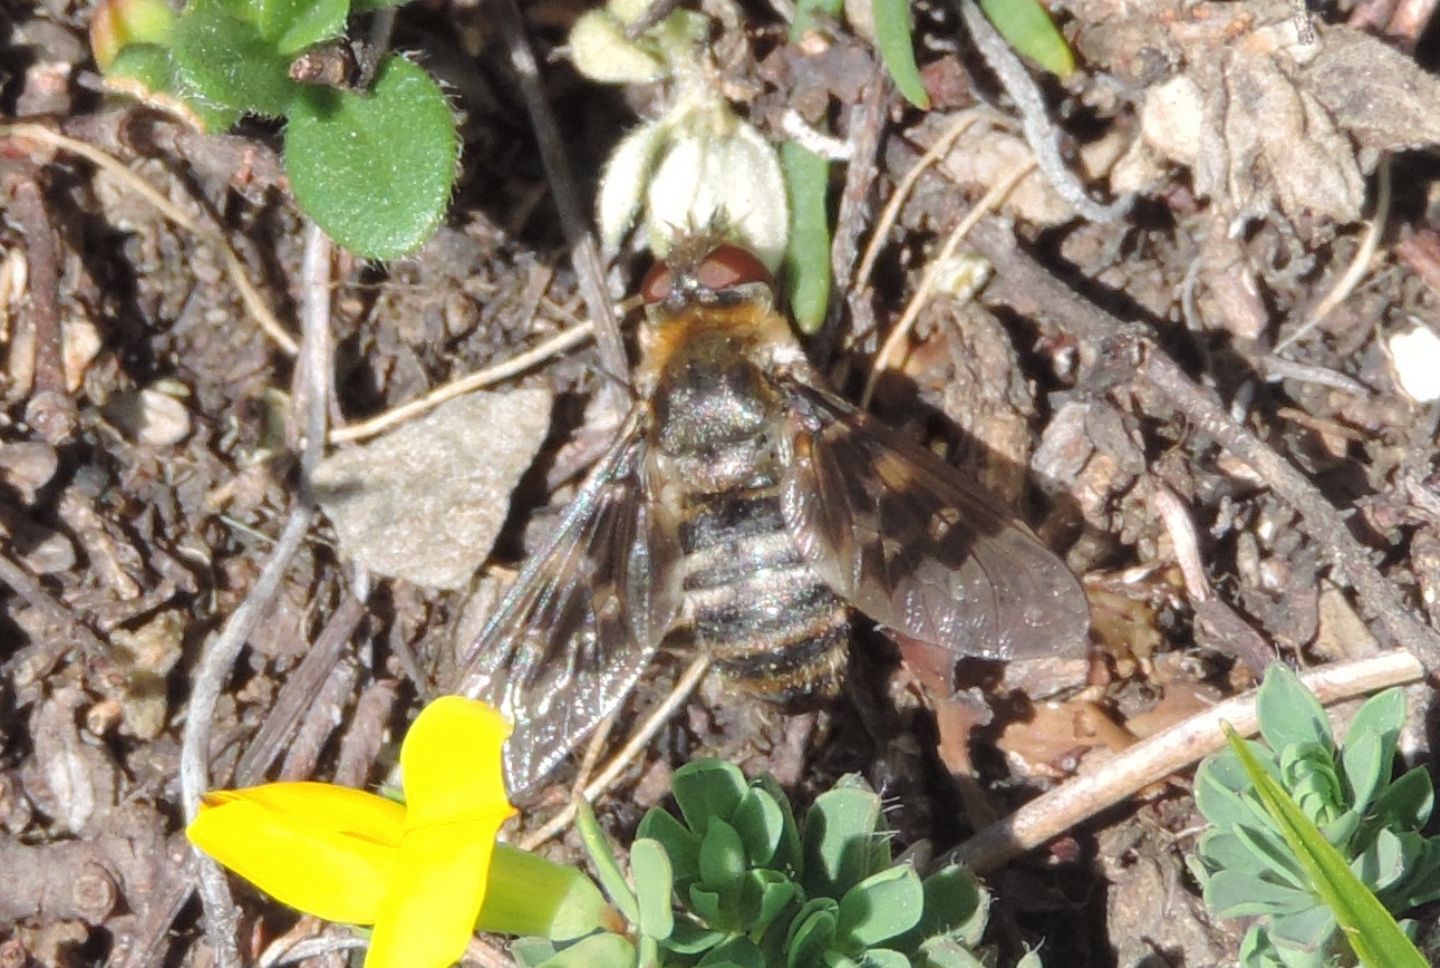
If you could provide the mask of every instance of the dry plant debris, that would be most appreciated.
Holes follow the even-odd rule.
[[[1086,578],[1094,620],[1089,660],[961,670],[951,683],[898,663],[883,634],[865,631],[850,695],[812,717],[787,719],[737,700],[676,661],[658,662],[610,733],[610,753],[667,694],[680,709],[644,743],[588,772],[605,824],[627,835],[678,764],[704,750],[785,778],[802,798],[855,769],[896,799],[895,836],[988,866],[1010,956],[1041,939],[1066,965],[1210,964],[1234,958],[1234,928],[1208,917],[1183,866],[1198,829],[1185,771],[1210,741],[1217,712],[1243,725],[1258,672],[1276,658],[1304,667],[1325,697],[1342,701],[1437,668],[1440,612],[1440,216],[1435,211],[1440,85],[1422,3],[1344,2],[1307,16],[1296,2],[1060,0],[1050,5],[1081,66],[1064,83],[1031,72],[1034,104],[976,54],[948,1],[914,4],[916,47],[933,108],[910,108],[885,84],[862,17],[791,42],[781,8],[706,3],[724,97],[768,141],[823,128],[833,151],[835,293],[827,326],[809,345],[837,385],[858,400],[880,350],[970,207],[1029,162],[1043,130],[1091,200],[1135,198],[1116,222],[1086,221],[1043,158],[964,237],[992,274],[978,292],[933,291],[915,307],[876,384],[873,410],[939,448],[1019,512]],[[305,233],[279,172],[277,131],[260,123],[209,136],[133,104],[100,98],[85,43],[91,5],[41,0],[8,8],[0,128],[0,941],[0,964],[212,965],[227,942],[246,964],[274,956],[314,928],[243,888],[222,908],[191,903],[198,876],[183,842],[182,745],[196,716],[207,782],[309,777],[374,788],[394,766],[396,738],[424,700],[452,686],[456,659],[596,457],[616,412],[624,357],[609,298],[639,277],[644,259],[622,246],[607,284],[584,218],[608,151],[656,107],[653,88],[604,89],[579,79],[562,56],[566,30],[590,5],[572,2],[491,8],[449,1],[399,8],[395,39],[445,78],[461,120],[462,170],[449,219],[421,251],[385,267],[328,257],[305,268]],[[202,695],[209,651],[272,565],[273,594]],[[562,776],[526,817],[515,839],[553,837],[570,788]],[[488,390],[416,417],[403,408],[478,372]],[[1426,694],[1414,698],[1404,755],[1433,761]],[[330,456],[302,482],[303,442],[330,422]],[[297,336],[315,298],[329,305],[328,325]],[[358,447],[380,418],[389,434]],[[573,833],[548,848],[573,857]]]

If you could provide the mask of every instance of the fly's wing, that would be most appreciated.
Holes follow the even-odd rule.
[[[646,668],[676,616],[680,601],[679,548],[675,528],[648,493],[646,417],[639,408],[628,418],[617,441],[586,481],[546,548],[528,564],[465,657],[459,691],[497,706],[516,726],[505,748],[506,780],[512,798],[519,796],[541,779],[625,698]]]
[[[1061,560],[990,497],[929,451],[814,384],[786,374],[776,384],[789,407],[789,438],[793,451],[783,488],[783,508],[788,529],[815,572],[839,595],[875,621],[927,646],[958,655],[1006,659],[1082,653],[1089,627],[1088,604],[1078,581]]]

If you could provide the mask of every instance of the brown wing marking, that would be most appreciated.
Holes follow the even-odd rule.
[[[959,655],[1006,659],[1082,653],[1089,630],[1088,604],[1079,583],[1060,559],[990,497],[929,451],[819,387],[787,375],[778,384],[790,405],[790,440],[795,452],[783,488],[783,506],[788,528],[813,568],[835,592],[877,622],[921,642]]]
[[[459,691],[496,705],[516,724],[505,750],[507,783],[512,799],[523,794],[553,769],[634,687],[674,620],[680,604],[679,549],[675,528],[648,492],[646,417],[639,408],[629,416],[618,440],[588,478],[545,549],[528,563],[466,656]]]

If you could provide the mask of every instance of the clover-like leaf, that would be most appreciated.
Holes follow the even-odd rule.
[[[697,968],[767,968],[763,954],[757,946],[747,938],[737,936],[710,950],[697,964]]]
[[[732,823],[744,846],[748,863],[753,866],[766,866],[772,861],[781,843],[784,834],[785,816],[776,800],[765,790],[752,787],[746,793],[733,815]]]
[[[813,898],[803,906],[792,923],[788,940],[787,968],[806,968],[811,965],[821,964],[822,954],[833,944],[838,918],[838,904],[834,899],[826,897]]]
[[[746,794],[747,786],[743,775],[737,766],[720,760],[708,759],[693,761],[676,770],[672,778],[672,793],[689,828],[703,838],[712,817],[728,821],[734,814]]]
[[[877,830],[881,815],[881,802],[873,792],[856,788],[838,787],[819,796],[806,816],[803,833],[804,855],[804,886],[810,896],[839,896],[869,875],[874,867],[875,845],[884,843]]]
[[[700,879],[707,889],[725,892],[734,887],[746,869],[745,848],[740,836],[731,824],[713,815],[708,822],[706,831],[702,839],[699,856]]]
[[[450,107],[439,87],[421,68],[394,55],[380,64],[373,90],[367,94],[307,86],[292,102],[284,149],[285,163],[297,201],[326,233],[356,254],[373,258],[395,258],[418,248],[438,225],[448,204],[460,148]]]
[[[637,926],[643,936],[662,941],[670,936],[674,926],[672,899],[673,878],[671,864],[664,848],[659,842],[643,838],[635,841],[631,848],[631,864],[639,912]]]
[[[671,865],[673,878],[678,891],[686,891],[693,880],[699,876],[699,858],[701,838],[667,811],[659,808],[653,808],[646,813],[637,829],[637,837],[655,840],[663,846]]]
[[[849,949],[867,949],[905,934],[918,924],[921,918],[925,894],[920,878],[907,863],[878,872],[846,892],[840,902],[837,932],[839,943]]]

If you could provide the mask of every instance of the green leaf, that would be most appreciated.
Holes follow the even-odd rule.
[[[987,17],[1014,50],[1032,60],[1048,71],[1062,78],[1068,77],[1075,69],[1073,54],[1060,31],[1056,28],[1047,11],[1037,0],[980,0],[980,6]]]
[[[636,961],[635,949],[623,936],[607,933],[590,936],[560,951],[556,955],[542,963],[545,968],[633,968]]]
[[[784,832],[785,816],[779,805],[771,795],[762,789],[752,787],[746,793],[736,810],[732,819],[733,825],[743,844],[748,862],[752,866],[766,866],[772,861],[781,842]]]
[[[292,55],[307,47],[338,37],[343,33],[349,11],[349,0],[264,0],[256,23],[261,35],[272,42],[281,54]]]
[[[709,951],[698,963],[697,968],[752,968],[767,968],[763,955],[758,947],[747,938],[740,937],[731,939]]]
[[[1314,888],[1334,915],[1356,955],[1365,963],[1390,968],[1421,968],[1427,963],[1378,900],[1353,873],[1343,858],[1269,775],[1231,729],[1227,729],[1231,747],[1240,759],[1259,796],[1285,836],[1292,850],[1308,872]]]
[[[696,884],[688,892],[690,910],[709,925],[729,928],[731,919],[730,912],[723,907],[721,894]]]
[[[1218,917],[1225,918],[1261,915],[1289,914],[1307,910],[1315,906],[1317,900],[1311,891],[1274,883],[1264,878],[1221,869],[1213,874],[1205,885],[1204,898],[1206,904]]]
[[[290,58],[278,51],[273,43],[262,36],[254,24],[235,16],[216,0],[193,0],[176,23],[172,37],[172,51],[181,78],[201,96],[219,106],[269,117],[278,117],[285,114],[300,85],[290,79],[288,74]]]
[[[797,327],[807,335],[817,332],[825,320],[831,286],[830,239],[827,204],[829,181],[829,162],[793,141],[781,144],[780,155],[790,201],[790,232],[783,264],[787,296]]]
[[[912,42],[908,0],[872,0],[872,10],[875,27],[876,45],[884,65],[902,95],[912,104],[921,109],[929,109],[929,99],[915,61]]]
[[[360,256],[383,259],[401,256],[420,246],[438,225],[448,204],[458,156],[458,139],[449,105],[438,86],[422,69],[394,55],[381,63],[371,95],[308,87],[293,102],[283,155],[296,199],[316,223],[338,243]]]
[[[636,840],[632,846],[630,859],[639,911],[637,925],[642,935],[662,941],[669,937],[674,927],[672,900],[673,877],[670,862],[663,846],[657,841],[643,838]]]
[[[1366,811],[1375,795],[1391,772],[1393,763],[1385,754],[1383,737],[1377,733],[1368,731],[1358,734],[1352,727],[1341,757],[1342,770],[1347,802],[1362,813]]]
[[[799,886],[782,873],[774,870],[759,869],[746,871],[741,883],[739,905],[741,923],[746,933],[753,937],[763,935],[788,906],[800,896]]]
[[[352,0],[351,7],[354,13],[365,13],[400,6],[409,0]]]
[[[175,106],[183,112],[188,112],[206,132],[221,132],[234,125],[242,116],[241,112],[212,105],[190,92],[180,78],[169,49],[145,44],[132,44],[122,49],[115,57],[105,75],[112,85],[124,78],[138,87],[134,94],[153,99],[156,95],[172,99]]]
[[[822,954],[829,948],[835,937],[838,905],[832,898],[814,898],[803,906],[792,924],[787,947],[786,968],[808,968],[821,962]]]
[[[807,814],[803,832],[804,858],[803,886],[810,897],[840,896],[871,873],[875,843],[883,837],[877,830],[881,815],[881,802],[873,792],[852,787],[838,787],[819,796]]]
[[[714,759],[700,759],[686,764],[676,771],[672,778],[672,793],[690,829],[702,836],[706,833],[710,818],[715,817],[728,821],[738,808],[748,789],[743,775],[734,764]]]
[[[1316,746],[1333,751],[1334,743],[1328,719],[1322,706],[1294,672],[1282,663],[1276,661],[1267,668],[1262,684],[1257,693],[1256,709],[1262,735],[1273,751],[1280,754],[1288,746]]]
[[[911,964],[910,959],[900,951],[881,948],[872,948],[865,951],[859,963],[864,968],[910,968]]]
[[[733,826],[717,817],[711,817],[701,844],[699,863],[701,883],[708,889],[726,892],[736,885],[746,868],[745,849],[740,837]]]
[[[665,949],[679,955],[695,955],[708,950],[718,944],[728,936],[725,932],[704,927],[683,916],[676,919],[670,936],[664,943]]]
[[[947,939],[938,939],[923,946],[924,962],[925,968],[986,968],[985,964],[963,946],[955,941]]]
[[[1309,910],[1273,918],[1268,928],[1271,941],[1279,947],[1293,949],[1309,954],[1323,954],[1337,927],[1333,914],[1325,905],[1317,905]]]
[[[789,798],[774,778],[768,775],[764,775],[753,781],[753,786],[765,792],[779,808],[782,816],[782,833],[774,854],[768,866],[776,870],[785,871],[799,877],[803,863],[803,851],[800,833]]]
[[[1349,771],[1349,747],[1359,737],[1372,735],[1378,738],[1380,745],[1378,757],[1382,779],[1388,779],[1393,769],[1396,748],[1400,731],[1404,723],[1406,708],[1404,691],[1396,686],[1369,698],[1356,713],[1347,730],[1345,745],[1345,760],[1347,775]],[[1369,800],[1361,797],[1359,791],[1355,791],[1354,806],[1363,812],[1368,808]]]
[[[1433,787],[1428,773],[1424,767],[1414,767],[1387,787],[1376,799],[1373,809],[1374,823],[1396,830],[1418,830],[1425,825],[1433,809],[1434,797]]]
[[[1241,795],[1252,788],[1238,759],[1226,750],[1205,758],[1197,772],[1194,793],[1196,806],[1210,823],[1223,830],[1241,824],[1252,826],[1264,826],[1269,824],[1266,813],[1251,798]],[[1271,753],[1265,747],[1247,741],[1247,749],[1264,764],[1269,772],[1278,779],[1278,768]]]
[[[989,896],[980,887],[973,874],[962,865],[952,864],[926,878],[923,885],[924,901],[923,915],[916,929],[922,939],[948,938],[970,945],[978,944],[988,916]],[[900,944],[901,949],[908,950],[912,945]]]
[[[869,948],[904,934],[919,923],[923,910],[925,894],[920,878],[911,866],[903,864],[876,873],[848,891],[840,901],[837,935],[841,944],[849,950]]]
[[[1202,835],[1196,849],[1197,856],[1212,870],[1226,869],[1257,876],[1272,869],[1266,854],[1259,854],[1237,836],[1232,827],[1232,831],[1211,830]]]
[[[634,925],[639,923],[639,906],[624,877],[609,841],[599,824],[589,802],[580,797],[577,801],[576,827],[587,853],[596,871],[602,888],[630,924]]]
[[[667,811],[659,808],[648,810],[637,829],[637,837],[658,841],[664,848],[670,861],[673,877],[678,890],[685,891],[693,880],[699,876],[700,837],[693,832]]]

